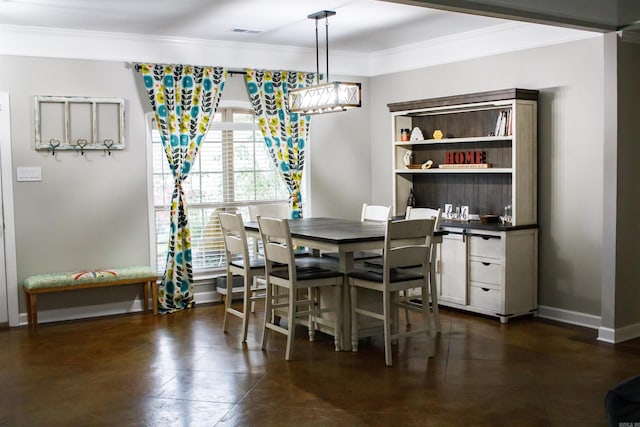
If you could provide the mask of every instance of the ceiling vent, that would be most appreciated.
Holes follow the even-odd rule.
[[[264,32],[261,30],[252,29],[238,28],[233,28],[231,31],[235,33],[258,34]]]

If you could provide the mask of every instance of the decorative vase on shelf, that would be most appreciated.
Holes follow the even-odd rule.
[[[405,167],[409,167],[412,163],[412,158],[413,156],[412,151],[408,151],[404,154],[403,158],[403,162],[405,166]]]
[[[408,198],[407,201],[407,206],[414,208],[416,203],[413,191],[413,189],[410,189],[410,193]]]

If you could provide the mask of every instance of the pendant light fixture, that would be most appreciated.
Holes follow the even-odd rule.
[[[344,111],[350,108],[356,108],[361,106],[361,84],[359,83],[334,81],[329,83],[329,58],[328,35],[328,17],[335,15],[337,12],[325,10],[308,15],[308,19],[315,19],[316,43],[316,85],[308,86],[304,88],[290,90],[288,99],[290,111],[306,114],[318,114],[331,112]],[[326,83],[320,85],[319,61],[318,20],[325,18],[326,71],[325,78]]]

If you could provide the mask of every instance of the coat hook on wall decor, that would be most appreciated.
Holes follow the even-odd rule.
[[[81,138],[77,139],[76,144],[80,149],[80,152],[83,157],[84,154],[84,147],[87,146],[88,142],[86,139],[79,139]]]
[[[105,139],[103,143],[104,143],[105,146],[109,156],[111,155],[111,148],[114,144],[114,141],[111,139]]]
[[[60,141],[56,139],[50,139],[49,142],[49,146],[53,157],[54,155],[55,157],[55,149],[60,145]]]

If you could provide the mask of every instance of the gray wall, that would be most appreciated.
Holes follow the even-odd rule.
[[[14,204],[18,282],[30,274],[49,272],[113,267],[149,263],[149,251],[147,203],[147,178],[143,113],[136,93],[133,71],[120,62],[50,59],[3,56],[0,62],[1,76],[0,91],[10,93],[13,167],[36,166],[42,169],[42,182],[16,182],[13,172]],[[125,97],[126,149],[107,156],[103,151],[88,151],[83,157],[79,153],[59,152],[55,157],[48,153],[34,150],[33,123],[33,95],[53,95],[107,97]],[[134,294],[139,290],[124,286],[121,290],[100,290],[41,298],[40,307],[44,310],[57,305],[57,300],[66,300],[65,306],[88,305],[113,301],[119,293]],[[22,292],[20,292],[21,312],[25,312]]]
[[[538,205],[540,230],[539,247],[539,304],[599,316],[601,299],[602,228],[603,214],[602,195],[604,191],[602,177],[603,47],[601,37],[577,42],[518,52],[372,78],[371,83],[372,100],[371,104],[372,170],[377,172],[372,176],[373,201],[377,203],[391,203],[392,193],[390,116],[387,103],[515,87],[540,90],[538,148],[539,183]]]
[[[148,175],[146,147],[145,112],[150,110],[137,73],[123,62],[0,56],[0,92],[10,93],[11,113],[13,177],[18,284],[30,274],[146,264],[150,262],[148,205],[147,194]],[[312,139],[307,157],[307,176],[310,180],[312,200],[306,209],[317,215],[359,218],[362,201],[370,199],[369,128],[369,106],[366,97],[361,109],[314,118],[312,122]],[[81,157],[79,153],[59,152],[54,158],[50,153],[33,150],[33,95],[89,96],[94,97],[124,97],[126,104],[126,150],[113,152],[111,157],[100,151],[90,151]],[[43,320],[95,315],[136,310],[135,299],[140,290],[136,287],[120,287],[50,295],[39,299],[39,309]],[[243,75],[235,75],[228,78],[221,101],[248,101]],[[42,168],[42,182],[15,182],[15,168],[19,166],[37,166]],[[26,312],[21,286],[19,287],[20,313]],[[367,80],[351,77],[351,81],[362,81],[367,92]]]
[[[314,117],[306,171],[311,184],[311,199],[306,207],[308,215],[358,218],[362,202],[386,204],[392,203],[391,120],[386,103],[513,87],[540,89],[539,118],[539,139],[540,305],[600,316],[603,244],[616,237],[603,235],[603,221],[612,211],[602,202],[605,191],[603,180],[603,39],[593,39],[360,80],[363,84],[363,109]],[[139,95],[135,72],[120,62],[71,60],[0,56],[0,91],[10,93],[13,153],[13,166],[42,166],[43,182],[18,184],[14,179],[18,280],[38,272],[106,267],[149,262],[149,246],[144,111],[147,107]],[[109,156],[93,151],[84,156],[62,152],[55,157],[33,150],[32,125],[32,95],[122,96],[126,98],[127,149]],[[42,309],[74,306],[90,316],[91,306],[118,301],[118,310],[126,310],[138,290],[125,288],[82,292],[43,299]],[[619,136],[627,142],[621,149],[630,163],[637,146],[632,143],[638,135],[622,128]],[[621,177],[621,197],[631,194],[636,173],[626,168]],[[621,78],[631,78],[637,65],[635,53],[623,57]],[[228,81],[228,97],[244,97],[241,77],[235,76]],[[619,253],[631,255],[637,252],[633,238],[618,243]],[[633,283],[637,275],[633,267],[618,268],[618,278]],[[619,207],[631,215],[637,208],[637,200],[629,197]],[[620,103],[636,107],[636,94]],[[620,265],[633,265],[632,260],[619,260]]]

